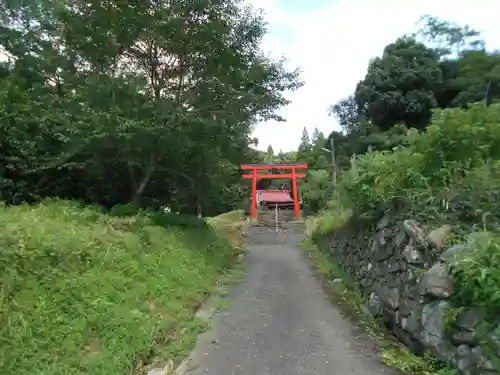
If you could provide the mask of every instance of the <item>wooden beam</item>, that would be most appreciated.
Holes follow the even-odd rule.
[[[305,174],[303,173],[297,173],[295,174],[291,173],[288,173],[284,174],[257,174],[255,179],[293,179],[295,175],[295,178],[305,178]],[[245,179],[253,179],[255,175],[251,174],[245,174],[241,176]]]
[[[294,204],[294,216],[299,217],[300,213],[300,209],[298,199],[297,183],[296,181],[297,175],[295,169],[291,171],[292,177],[292,192]]]
[[[254,169],[252,172],[252,175],[250,175],[250,178],[252,178],[252,184],[251,211],[251,218],[256,218],[257,216],[257,192],[256,194],[257,188],[257,170]]]
[[[298,169],[306,169],[308,168],[308,164],[304,163],[299,163],[301,164],[275,164],[277,165],[271,164],[268,165],[264,164],[244,164],[240,165],[240,169],[243,170],[271,170],[276,169],[280,170],[287,169],[291,170],[293,169],[297,170]]]

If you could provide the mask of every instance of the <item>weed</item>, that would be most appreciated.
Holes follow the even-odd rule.
[[[233,246],[243,252],[244,244],[244,234],[250,223],[247,219],[243,210],[237,210],[214,217],[206,219],[207,224],[214,229],[217,234],[229,240]]]
[[[327,209],[322,211],[318,216],[314,217],[308,217],[306,220],[306,229],[308,236],[317,236],[321,237],[335,230],[340,228],[347,223],[352,216],[352,210],[341,208],[337,210],[331,210]]]
[[[381,352],[381,358],[384,363],[405,373],[415,375],[459,375],[458,370],[451,369],[442,362],[437,360],[429,355],[419,357],[413,354],[408,349],[397,347],[386,347]]]
[[[454,297],[458,303],[464,305],[482,307],[488,312],[491,318],[497,317],[500,306],[500,278],[498,274],[498,270],[500,266],[500,239],[497,234],[489,233],[481,233],[471,237],[471,241],[470,246],[473,250],[456,258],[451,268],[456,284],[456,291]]]

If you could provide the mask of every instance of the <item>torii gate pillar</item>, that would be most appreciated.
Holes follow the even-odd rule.
[[[297,173],[297,170],[304,170],[308,168],[308,165],[304,163],[298,163],[296,164],[244,164],[240,166],[241,170],[252,172],[249,174],[244,174],[243,178],[252,180],[251,212],[250,217],[255,219],[257,216],[257,190],[256,188],[258,179],[292,179],[292,191],[294,206],[294,214],[297,218],[300,214],[300,210],[298,196],[297,183],[296,178],[305,178],[305,173]],[[268,171],[273,169],[284,170],[290,170],[290,173],[280,174],[258,174],[259,169]]]

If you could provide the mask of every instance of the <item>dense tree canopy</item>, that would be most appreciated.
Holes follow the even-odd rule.
[[[109,206],[119,203],[170,205],[181,211],[215,212],[227,209],[239,199],[241,192],[237,167],[240,162],[252,158],[250,131],[256,120],[277,119],[276,110],[289,103],[282,93],[300,87],[298,72],[285,70],[283,62],[268,59],[260,49],[260,42],[266,30],[261,16],[237,0],[212,1],[203,0],[194,2],[102,2],[98,1],[54,2],[5,2],[1,5],[0,44],[9,59],[0,68],[0,156],[3,169],[0,191],[2,199],[12,203],[35,201],[45,196],[57,196],[77,199]]]
[[[328,172],[329,164],[324,162],[326,153],[316,151],[324,147],[329,148],[333,139],[336,165],[338,172],[349,170],[356,156],[378,151],[391,153],[396,148],[409,146],[408,128],[415,128],[420,132],[426,131],[434,112],[438,109],[458,108],[467,109],[486,98],[487,105],[492,105],[500,99],[500,52],[487,50],[479,32],[468,26],[461,26],[429,15],[421,18],[422,28],[416,35],[404,35],[385,47],[380,57],[374,58],[370,63],[365,76],[356,86],[352,94],[331,106],[330,115],[334,116],[340,125],[340,131],[332,131],[320,147],[316,149],[306,132],[302,137],[298,153],[303,160],[307,160],[311,167],[304,189],[305,199],[312,211],[321,209],[331,197],[332,189],[325,182],[331,178]]]
[[[417,127],[423,127],[429,122],[432,108],[436,107],[436,101],[433,89],[442,83],[442,75],[438,65],[438,55],[432,50],[412,38],[404,37],[386,47],[382,57],[374,59],[370,64],[365,79],[358,84],[354,95],[357,106],[372,120],[374,124],[385,130],[396,124],[404,124]]]
[[[339,152],[347,156],[364,153],[370,149],[390,149],[402,141],[399,125],[422,130],[428,125],[435,108],[466,108],[470,105],[484,99],[486,90],[488,103],[496,102],[500,97],[500,52],[487,50],[479,32],[467,26],[460,26],[428,15],[422,18],[423,25],[419,33],[402,37],[385,47],[381,57],[373,59],[363,80],[358,83],[353,94],[333,105],[329,113],[337,119],[344,134],[331,134],[339,140]]]

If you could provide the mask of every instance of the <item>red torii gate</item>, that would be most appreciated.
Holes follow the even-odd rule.
[[[251,216],[249,217],[253,218],[257,217],[257,180],[262,179],[292,179],[292,191],[294,206],[294,215],[298,217],[300,213],[296,178],[305,178],[305,173],[297,173],[297,170],[304,170],[308,168],[307,163],[294,163],[292,164],[243,164],[239,167],[244,171],[251,171],[250,175],[245,173],[242,177],[245,179],[252,179]],[[285,170],[290,170],[290,173],[280,174],[259,174],[258,170],[274,170],[272,169]]]

